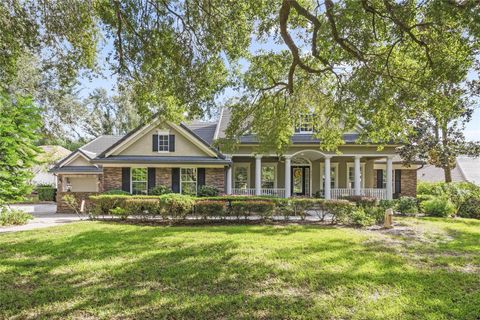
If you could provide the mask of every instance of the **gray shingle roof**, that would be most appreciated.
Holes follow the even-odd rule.
[[[98,155],[110,147],[121,139],[123,138],[123,136],[113,135],[102,135],[86,144],[80,148],[83,151],[89,156],[92,158],[96,157]]]
[[[186,128],[187,127],[196,134],[202,139],[209,144],[212,144],[214,137],[215,131],[217,126],[217,122],[205,122],[196,121],[189,123],[185,123]]]
[[[98,158],[93,160],[94,163],[129,163],[152,164],[228,164],[232,161],[224,159],[210,157],[186,156],[110,156],[106,158]]]
[[[295,144],[319,144],[320,140],[316,138],[315,138],[313,134],[294,134],[291,139],[292,143]],[[241,137],[240,138],[240,143],[249,144],[253,144],[258,143],[258,141],[255,135],[249,134],[251,135],[245,135]],[[358,139],[359,135],[357,134],[344,134],[344,139],[346,143],[354,143]]]
[[[445,182],[444,169],[436,167],[432,165],[426,165],[417,171],[417,180],[425,182]],[[452,182],[465,182],[466,180],[461,171],[458,165],[452,170]]]
[[[225,131],[227,128],[231,118],[231,111],[229,108],[225,107],[224,107],[221,112],[220,118],[218,121],[218,126],[217,131],[218,129],[218,136],[215,138],[225,138]]]

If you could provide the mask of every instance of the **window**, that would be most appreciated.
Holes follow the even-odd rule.
[[[132,194],[147,194],[147,168],[132,168],[131,171],[131,188]]]
[[[250,168],[248,164],[235,164],[234,167],[234,178],[233,176],[234,182],[234,188],[237,189],[247,189],[249,186],[249,174]]]
[[[355,187],[355,176],[354,163],[348,163],[347,166],[347,188],[354,189]],[[365,168],[365,163],[361,163],[360,166],[361,187],[362,188],[366,187],[365,186],[365,180],[364,176]]]
[[[314,115],[309,114],[301,116],[298,124],[295,130],[296,133],[312,133],[313,131],[313,116]]]
[[[168,152],[169,150],[169,135],[167,134],[160,134],[162,135],[158,135],[158,151],[161,152]]]
[[[180,181],[180,191],[182,194],[195,195],[196,195],[197,191],[197,169],[195,168],[181,168]]]
[[[338,186],[338,163],[331,163],[330,167],[331,171],[330,175],[331,189],[337,188]],[[322,183],[321,184],[321,190],[324,190],[325,182],[325,176],[324,163],[320,163],[320,175]]]
[[[275,164],[270,164],[264,163],[266,164],[262,164],[262,173],[261,171],[262,180],[261,182],[262,188],[268,188],[273,189],[271,188],[276,188],[276,168]]]

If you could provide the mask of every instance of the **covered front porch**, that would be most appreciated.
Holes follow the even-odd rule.
[[[232,166],[227,168],[226,187],[227,194],[238,195],[261,195],[283,197],[322,197],[326,199],[339,199],[349,196],[359,195],[374,197],[380,199],[392,199],[395,186],[392,154],[328,154],[315,150],[302,150],[281,157],[270,155],[237,155],[232,158]],[[383,169],[379,169],[375,163],[383,159]]]

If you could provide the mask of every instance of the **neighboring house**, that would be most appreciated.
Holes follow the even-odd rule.
[[[465,156],[459,156],[456,160],[456,166],[452,170],[452,182],[470,182],[475,184],[480,185],[480,159],[478,156],[477,158]],[[424,182],[445,182],[444,169],[436,167],[432,165],[426,165],[419,169],[417,173],[417,180]]]
[[[59,161],[69,155],[71,151],[61,146],[55,145],[46,145],[38,147],[44,152],[38,154],[37,159],[40,163],[40,164],[34,166],[32,169],[34,176],[31,181],[31,184],[35,185],[44,184],[48,184],[56,186],[57,180],[54,174],[48,171]]]
[[[134,194],[145,194],[154,186],[165,185],[180,193],[195,193],[200,185],[214,186],[223,193],[242,195],[267,195],[283,197],[320,195],[328,199],[335,199],[350,195],[368,195],[383,199],[404,195],[414,196],[416,191],[416,167],[404,167],[400,161],[395,161],[396,145],[387,145],[380,152],[375,144],[356,144],[360,129],[344,134],[345,144],[339,148],[341,153],[328,152],[318,149],[319,141],[313,137],[312,129],[305,125],[297,130],[292,138],[292,145],[284,155],[280,156],[273,153],[257,154],[258,144],[255,135],[247,135],[239,138],[239,146],[234,154],[224,154],[213,147],[213,143],[224,136],[230,117],[230,111],[224,108],[218,122],[162,123],[157,119],[138,128],[124,136],[101,136],[72,153],[51,170],[58,175],[58,212],[67,210],[61,199],[67,191],[82,199],[89,195],[113,189],[121,189]]]

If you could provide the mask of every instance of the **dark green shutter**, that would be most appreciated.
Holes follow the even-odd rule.
[[[176,193],[179,193],[180,191],[180,168],[172,168],[172,191]]]
[[[169,152],[175,152],[175,135],[169,135]]]
[[[383,188],[383,171],[384,173],[383,169],[378,169],[376,170],[377,174],[377,180],[376,178],[377,184],[377,188]]]
[[[148,168],[148,189],[150,194],[150,190],[154,188],[155,186],[156,172],[156,168]]]
[[[152,137],[152,151],[154,152],[158,152],[159,142],[159,135],[155,134]]]
[[[400,169],[396,169],[395,172],[395,178],[394,189],[394,193],[399,194],[401,193],[401,176],[402,170]]]
[[[130,187],[131,183],[130,178],[130,174],[131,172],[129,167],[123,167],[122,170],[122,190],[127,192],[130,193],[131,193]]]
[[[205,173],[205,168],[198,168],[197,171],[197,181],[198,187],[206,185],[205,184],[205,178],[206,180]]]

